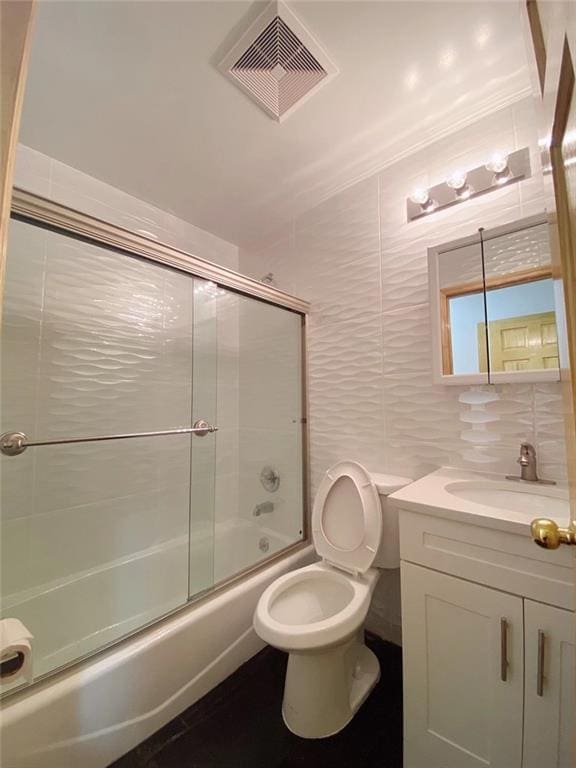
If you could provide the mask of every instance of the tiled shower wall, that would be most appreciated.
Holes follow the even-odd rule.
[[[231,269],[238,269],[238,247],[220,238],[215,235],[129,194],[27,146],[19,144],[17,154],[14,184],[18,187],[103,220],[139,233]]]
[[[240,270],[257,278],[271,271],[278,287],[312,301],[309,329],[309,382],[312,485],[315,489],[323,472],[335,461],[354,458],[372,470],[417,477],[444,464],[469,467],[462,455],[468,445],[462,440],[460,414],[466,407],[457,400],[464,388],[433,385],[431,366],[431,330],[428,291],[427,248],[474,232],[480,226],[488,228],[544,211],[544,199],[532,101],[524,100],[492,114],[341,192],[288,224],[283,231],[240,251]],[[502,437],[492,450],[494,463],[486,468],[515,473],[520,440],[529,438],[538,448],[542,475],[560,479],[565,477],[562,404],[559,384],[499,385],[500,400],[487,406],[501,416],[491,427]],[[485,162],[495,150],[510,151],[529,145],[533,176],[529,179],[408,224],[404,202],[414,187],[438,184],[456,169],[470,169]],[[396,573],[382,580],[374,604],[375,619],[396,638],[400,621]]]
[[[15,172],[15,186],[114,224],[142,234],[228,268],[238,270],[238,247],[167,212],[25,145],[19,144]],[[219,364],[223,372],[217,392],[216,410],[220,417],[221,430],[218,436],[217,477],[215,505],[220,523],[236,514],[238,486],[238,418],[237,369],[237,319],[229,317],[228,304],[224,296],[218,305],[217,344],[220,354]]]

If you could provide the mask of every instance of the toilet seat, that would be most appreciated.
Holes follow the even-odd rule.
[[[312,535],[315,548],[319,556],[329,564],[353,574],[364,573],[372,566],[380,545],[382,530],[382,516],[379,495],[372,478],[366,469],[357,462],[345,461],[336,464],[328,470],[320,484],[314,503],[312,515]]]
[[[266,589],[259,600],[254,617],[254,626],[258,635],[270,645],[288,651],[321,648],[338,643],[358,630],[366,618],[373,589],[380,573],[374,569],[370,571],[361,579],[354,579],[325,563],[315,563],[279,577]]]

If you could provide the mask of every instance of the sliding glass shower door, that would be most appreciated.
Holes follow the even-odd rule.
[[[186,603],[190,593],[212,585],[211,553],[206,557],[198,583],[190,583],[189,544],[191,519],[202,508],[204,552],[212,553],[212,532],[215,435],[195,437],[190,434],[155,436],[30,447],[20,456],[2,457],[1,517],[2,615],[19,618],[34,636],[35,674],[42,674],[95,650]],[[1,432],[24,432],[30,440],[53,440],[162,431],[191,426],[197,418],[214,418],[214,382],[198,389],[204,411],[195,411],[192,371],[194,342],[203,329],[194,325],[194,280],[186,274],[20,221],[12,221],[3,310]],[[199,345],[202,357],[193,383],[201,381],[201,369],[214,353],[208,346],[215,341],[208,333]],[[196,442],[205,444],[207,449],[198,454],[191,485],[191,446]],[[191,509],[191,487],[197,503]]]
[[[299,313],[230,291],[189,273],[25,220],[12,219],[2,313],[0,433],[24,433],[7,439],[0,455],[0,506],[1,618],[18,618],[33,635],[35,678],[80,659],[157,620],[211,588],[251,568],[303,538],[303,468],[302,317]],[[2,681],[1,692],[20,686],[24,680]],[[20,441],[27,448],[11,450]]]
[[[302,319],[300,315],[271,304],[228,292],[218,297],[218,360],[222,376],[218,375],[218,440],[216,482],[217,500],[215,511],[214,569],[215,581],[221,581],[272,556],[303,538],[303,456]]]

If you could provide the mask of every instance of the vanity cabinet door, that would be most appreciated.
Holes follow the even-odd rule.
[[[574,613],[525,599],[525,691],[524,768],[573,768],[575,755],[573,728],[576,711],[574,686],[575,674],[575,649],[574,645],[575,625]]]
[[[402,562],[402,597],[404,676],[405,768],[520,768],[522,756],[523,680],[523,599],[431,570]]]

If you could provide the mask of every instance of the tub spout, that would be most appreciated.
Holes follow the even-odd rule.
[[[259,504],[255,507],[252,514],[257,517],[263,514],[267,514],[273,512],[274,508],[274,504],[270,501],[266,501]]]

